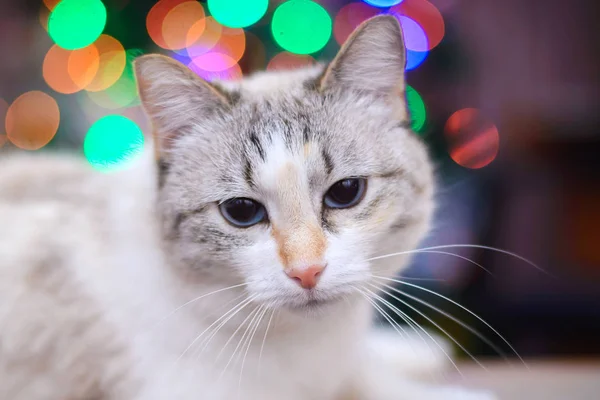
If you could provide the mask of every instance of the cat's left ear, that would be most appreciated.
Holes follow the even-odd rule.
[[[332,88],[349,89],[372,94],[385,99],[391,104],[400,119],[405,119],[407,115],[404,97],[405,87],[405,49],[402,31],[399,21],[391,15],[384,15],[372,18],[364,22],[352,33],[328,67],[321,81],[321,90],[326,91]]]
[[[183,131],[199,121],[206,118],[216,111],[228,109],[229,105],[226,95],[210,84],[199,77],[184,65],[168,57],[160,55],[148,55],[138,58],[134,63],[135,71],[141,102],[153,125],[156,142],[157,152],[167,150]]]

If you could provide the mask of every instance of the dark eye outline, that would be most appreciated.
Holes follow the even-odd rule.
[[[237,197],[226,200],[218,204],[219,211],[225,220],[230,224],[235,227],[242,228],[247,228],[268,220],[267,213],[265,208],[262,204],[255,200],[248,198],[241,197]],[[230,215],[226,207],[236,200],[243,200],[252,202],[258,206],[256,212],[252,218],[247,222],[237,220]]]
[[[348,178],[345,178],[334,183],[327,191],[323,199],[323,202],[325,206],[331,209],[343,209],[350,208],[356,205],[362,201],[365,195],[367,187],[367,179],[359,177],[352,177]],[[330,193],[333,188],[337,185],[348,180],[355,180],[359,183],[359,187],[357,193],[353,199],[348,203],[343,204],[333,199]]]

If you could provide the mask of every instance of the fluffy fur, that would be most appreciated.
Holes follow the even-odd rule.
[[[407,260],[367,262],[374,254],[412,249],[426,232],[432,212],[433,178],[424,145],[408,130],[403,94],[404,55],[400,27],[393,17],[378,17],[362,25],[328,67],[256,75],[240,82],[207,84],[178,63],[160,56],[145,56],[136,63],[141,98],[155,129],[155,146],[125,172],[106,174],[91,171],[78,159],[67,157],[4,157],[0,170],[0,398],[18,400],[111,399],[176,400],[219,399],[302,400],[483,399],[489,397],[451,388],[438,388],[410,379],[411,369],[420,374],[426,366],[438,367],[442,362],[423,346],[407,350],[397,337],[371,331],[372,307],[357,290],[370,282],[370,273],[392,277]],[[234,197],[254,198],[266,206],[269,222],[242,229],[229,225],[219,213],[218,203]],[[325,209],[321,198],[334,182],[357,175],[369,179],[365,198],[355,207],[342,210]],[[327,264],[315,289],[304,290],[283,272],[288,268],[302,268],[315,263]]]

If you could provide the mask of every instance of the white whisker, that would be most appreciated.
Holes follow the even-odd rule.
[[[250,318],[254,318],[258,313],[262,306],[256,306],[240,324],[227,341],[216,357],[215,362],[219,360],[220,356],[240,330],[246,323]],[[247,331],[250,326],[250,322],[245,332],[240,339],[237,345],[221,373],[219,378],[220,380],[225,373],[240,345],[243,338],[244,338]]]
[[[396,279],[373,275],[373,277],[378,279],[383,280],[394,282],[418,289],[434,295],[445,300],[458,307],[465,311],[477,319],[481,322],[491,330],[503,341],[520,360],[527,368],[529,368],[523,359],[510,343],[494,328],[486,321],[482,318],[459,303],[432,290],[411,283]]]
[[[233,313],[230,317],[236,314],[248,304],[250,304],[258,295],[254,295],[242,301],[235,306],[226,313],[224,314],[215,321],[195,338],[190,344],[177,359],[175,363],[179,362],[179,361],[194,345],[209,329],[221,321],[222,319],[227,318],[229,314],[233,312]]]
[[[241,287],[248,285],[248,283],[239,284],[219,289],[209,293],[204,294],[186,302],[172,311],[166,316],[159,321],[152,327],[149,329],[153,330],[155,329],[166,320],[183,308],[197,301],[214,294],[233,289]]]
[[[463,351],[480,366],[487,371],[487,368],[482,364],[459,342],[443,328],[429,317],[415,307],[405,301],[394,295],[386,291],[381,291],[383,292],[401,303],[412,310],[425,319],[443,333]],[[369,284],[378,290],[381,290],[381,288],[375,285]]]
[[[494,251],[514,257],[532,266],[538,270],[546,274],[551,275],[550,273],[533,262],[528,259],[517,254],[513,252],[493,247],[481,245],[469,244],[452,244],[450,245],[440,245],[405,251],[387,254],[370,258],[364,261],[370,261],[387,258],[400,255],[411,254],[427,251],[431,251],[440,249],[457,248],[474,248],[483,249],[487,250]]]
[[[258,359],[258,375],[260,378],[262,356],[266,341],[268,332],[272,322],[275,312],[275,307],[272,312],[268,321],[267,325],[261,346]]]
[[[262,312],[255,325],[249,338],[244,355],[242,359],[242,362],[240,370],[240,375],[238,383],[238,398],[239,396],[242,382],[244,367],[247,355],[252,344],[253,339],[256,333],[260,326],[261,321],[268,310],[267,306],[262,306],[263,308]]]
[[[386,320],[392,327],[401,337],[405,337],[407,334],[403,327],[391,318],[392,317],[372,299],[365,293],[364,294],[363,290],[369,290],[365,288],[354,288],[364,296],[367,300]],[[402,332],[399,331],[402,330]]]
[[[446,357],[461,376],[464,376],[452,358],[444,349],[434,337],[422,327],[412,318],[402,311],[373,292],[367,289],[366,290],[374,296],[376,296],[383,300],[385,305],[391,310],[399,316],[410,325],[409,320],[413,324],[413,328],[417,333],[417,331],[414,327],[418,327],[423,333],[428,336]],[[420,335],[419,336],[423,339],[430,350],[433,351],[426,340]],[[375,286],[376,285],[372,285],[378,290],[380,289]]]
[[[467,330],[472,333],[486,344],[493,350],[497,353],[510,364],[510,362],[506,354],[485,336],[475,329],[452,315],[437,307],[423,300],[402,291],[390,285],[382,284],[387,288],[399,294],[415,301],[428,307],[437,312],[456,323]]]

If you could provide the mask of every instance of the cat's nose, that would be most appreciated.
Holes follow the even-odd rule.
[[[298,283],[302,288],[306,289],[310,289],[314,288],[317,284],[319,278],[325,267],[324,265],[312,265],[305,268],[293,268],[285,272],[290,278]]]

